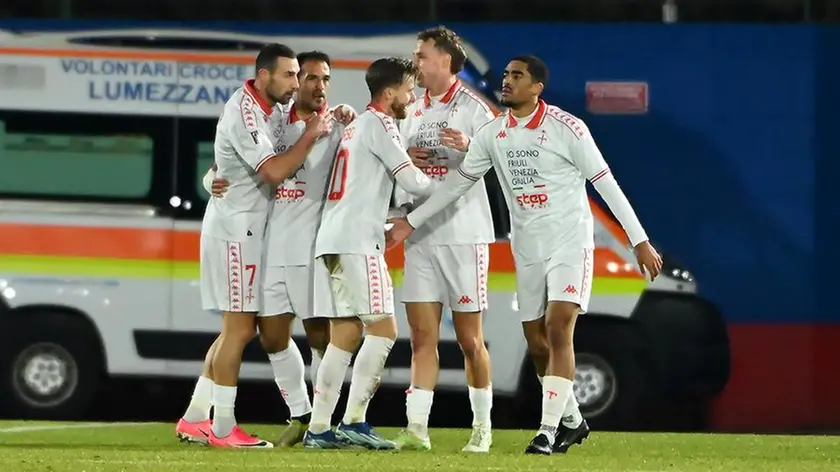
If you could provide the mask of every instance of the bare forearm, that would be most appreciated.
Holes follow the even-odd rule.
[[[258,170],[264,181],[277,186],[290,177],[304,162],[315,143],[316,139],[304,134],[298,141],[285,152],[276,154],[265,162]]]

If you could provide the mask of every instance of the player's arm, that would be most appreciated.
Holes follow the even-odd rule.
[[[306,129],[296,143],[284,152],[280,153],[275,153],[271,142],[265,130],[257,124],[253,115],[248,116],[248,110],[242,110],[242,116],[231,116],[233,131],[233,145],[237,152],[261,177],[266,182],[275,185],[279,185],[294,173],[302,164],[318,138],[323,132],[328,118],[315,114],[307,124]]]
[[[469,150],[458,168],[456,173],[448,177],[444,183],[436,187],[434,193],[423,203],[408,214],[406,218],[411,227],[417,228],[423,224],[430,218],[460,198],[488,172],[492,166],[492,160],[487,146],[483,144],[478,134],[471,144]]]
[[[612,174],[600,151],[595,143],[591,133],[587,130],[580,136],[572,131],[567,129],[563,131],[575,134],[570,143],[571,156],[574,164],[590,182],[601,196],[611,211],[619,221],[624,229],[631,243],[634,247],[643,242],[648,241],[648,237],[629,201]]]
[[[395,124],[386,123],[382,131],[371,135],[370,148],[376,156],[386,167],[393,176],[401,188],[414,196],[425,197],[431,193],[432,188],[432,182],[421,170],[414,166],[404,146],[403,141]]]

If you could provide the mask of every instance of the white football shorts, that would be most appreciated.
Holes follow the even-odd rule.
[[[240,242],[222,240],[202,233],[200,241],[200,284],[203,309],[224,312],[238,312],[247,313],[258,312],[262,309],[263,253],[263,235],[254,235],[253,239]]]
[[[520,317],[522,322],[534,321],[544,316],[548,301],[562,301],[575,303],[579,305],[581,315],[587,311],[590,298],[593,279],[593,249],[578,250],[559,253],[540,263],[516,266],[516,296]]]
[[[316,260],[328,269],[335,308],[334,317],[340,318],[347,317],[357,317],[363,315],[394,315],[393,284],[383,255],[341,254],[322,255]]]
[[[302,266],[270,266],[265,269],[263,310],[259,316],[271,316],[283,314],[293,314],[303,320],[318,317],[333,317],[335,309],[332,300],[329,275],[326,267],[321,261],[315,261],[311,264]]]
[[[459,312],[481,312],[488,308],[488,281],[489,253],[488,244],[436,245],[405,244],[405,263],[402,290],[402,302],[438,302],[449,306],[451,310]]]

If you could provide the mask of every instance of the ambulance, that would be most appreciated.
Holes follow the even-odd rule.
[[[365,67],[379,56],[409,56],[415,44],[414,34],[369,37],[289,36],[270,37],[217,31],[125,29],[0,35],[0,208],[0,408],[6,414],[25,418],[72,419],[83,417],[103,384],[115,378],[191,379],[200,372],[204,354],[221,327],[218,316],[201,310],[198,279],[199,227],[208,196],[199,182],[213,160],[214,127],[225,100],[253,71],[254,51],[266,43],[281,42],[298,51],[319,49],[333,56],[330,104],[346,103],[361,111],[366,104]],[[595,277],[589,313],[578,320],[575,343],[577,363],[574,391],[585,416],[599,428],[637,427],[664,405],[687,405],[701,412],[724,387],[729,375],[729,351],[725,325],[717,308],[699,296],[693,274],[667,257],[663,274],[652,284],[641,276],[623,232],[609,214],[595,203]],[[535,422],[540,408],[539,385],[528,356],[516,309],[513,261],[508,243],[509,215],[493,172],[486,178],[499,241],[491,246],[489,287],[491,292],[483,327],[492,361],[497,413]],[[445,317],[439,350],[441,370],[439,390],[466,390],[462,358],[449,315]],[[403,308],[398,307],[399,337],[382,379],[382,385],[405,389],[410,380],[410,343]],[[499,81],[478,49],[467,44],[470,61],[460,79],[494,105]],[[245,351],[241,378],[271,382],[272,370],[256,339]],[[398,293],[403,265],[402,247],[386,254]],[[295,341],[306,344],[299,325]]]

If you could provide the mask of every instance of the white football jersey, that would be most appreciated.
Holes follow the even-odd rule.
[[[440,131],[445,128],[452,128],[460,131],[469,137],[474,136],[478,129],[495,117],[487,104],[457,80],[445,95],[436,100],[431,97],[427,91],[423,99],[415,102],[408,110],[408,116],[400,124],[401,133],[406,139],[408,147],[429,148],[433,153],[428,166],[422,169],[434,183],[445,182],[457,169],[466,154],[441,145]],[[411,235],[408,242],[430,245],[448,245],[489,243],[495,241],[492,217],[485,185],[482,178],[478,185],[473,186],[465,195],[433,217]],[[414,199],[415,206],[422,203],[422,199]]]
[[[304,163],[295,174],[277,187],[274,207],[269,223],[267,253],[267,263],[272,266],[308,265],[314,261],[314,245],[326,194],[326,189],[337,148],[344,130],[344,126],[334,122],[331,133],[319,139],[310,151]],[[284,152],[298,141],[305,129],[306,123],[298,118],[294,108],[290,109],[283,124],[279,127],[276,146],[280,152]],[[327,113],[326,107],[321,113]]]
[[[458,171],[466,185],[476,181],[493,166],[496,170],[511,214],[512,234],[512,248],[517,264],[529,264],[544,261],[553,255],[567,251],[576,251],[594,248],[593,219],[585,186],[587,179],[594,184],[610,174],[610,170],[583,121],[557,107],[548,105],[540,99],[538,107],[530,117],[517,119],[508,112],[482,127],[473,139],[468,153]],[[439,192],[429,203],[414,210],[408,217],[412,225],[422,225],[425,220],[464,190],[451,186],[447,190]],[[633,245],[648,239],[633,213],[631,217],[624,217],[625,227]]]
[[[243,87],[234,92],[226,103],[217,125],[214,146],[214,154],[217,167],[217,176],[231,182],[224,198],[211,198],[207,206],[202,224],[202,232],[211,236],[228,241],[244,241],[251,229],[258,228],[261,235],[264,231],[274,194],[272,185],[264,183],[258,173],[259,168],[276,153],[272,137],[274,130],[283,118],[277,109],[263,102],[253,87],[253,79],[249,79]]]
[[[412,165],[395,120],[373,106],[368,106],[344,131],[331,174],[326,203],[316,241],[316,256],[327,254],[353,254],[382,255],[385,249],[384,227],[396,178],[404,189],[416,195],[422,195],[431,189],[431,183],[425,175]]]

